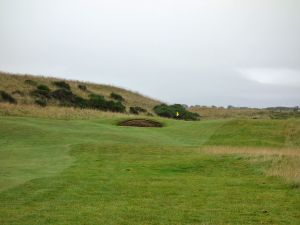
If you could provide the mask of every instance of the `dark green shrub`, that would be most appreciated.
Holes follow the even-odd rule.
[[[129,112],[133,114],[139,114],[141,112],[147,112],[147,110],[142,108],[143,107],[136,106],[135,107],[131,107],[129,108]]]
[[[103,110],[107,111],[118,112],[125,112],[125,107],[121,102],[109,101],[105,100],[105,99],[103,96],[94,94],[92,94],[91,93],[90,98],[88,101],[88,107],[91,108]]]
[[[35,103],[43,107],[47,106],[47,100],[43,98],[39,99],[37,99],[36,98]]]
[[[25,79],[24,83],[29,85],[36,86],[37,86],[37,82],[32,80],[28,80],[30,79],[26,80]]]
[[[38,84],[37,89],[43,91],[50,92],[50,88],[48,86],[44,85],[39,85]]]
[[[52,82],[54,85],[60,88],[70,90],[71,89],[69,84],[64,81],[56,81]]]
[[[106,109],[106,101],[103,96],[94,94],[92,94],[89,96],[90,98],[88,102],[88,106],[91,108],[98,109]]]
[[[158,105],[153,108],[154,112],[158,115],[164,117],[171,118],[175,118],[176,116],[176,111],[171,107],[165,104],[160,104],[162,105]]]
[[[11,95],[4,91],[1,91],[0,89],[0,102],[8,102],[14,104],[18,103],[17,102]]]
[[[85,99],[81,97],[77,96],[75,96],[73,104],[73,106],[83,108],[88,108],[89,106],[88,100]]]
[[[78,87],[80,89],[83,91],[87,91],[87,87],[85,85],[79,84]]]
[[[121,102],[117,101],[118,102],[111,101],[107,101],[107,110],[114,112],[125,112],[126,108]]]
[[[63,89],[58,89],[54,91],[51,93],[51,97],[59,101],[60,101],[61,104],[67,106],[74,106],[76,95],[73,94],[70,90],[62,88]]]
[[[62,88],[64,89],[58,89],[52,92],[51,95],[52,98],[59,101],[61,105],[66,106],[78,107],[83,108],[87,108],[89,107],[89,103],[88,100],[87,100],[72,93],[73,92],[69,90]]]
[[[193,113],[186,110],[182,105],[178,104],[170,105],[162,104],[154,107],[154,112],[158,115],[163,117],[179,119],[184,120],[198,120],[200,119],[200,115],[197,113]],[[177,114],[178,112],[178,116]]]
[[[125,100],[122,96],[113,92],[112,92],[110,96],[112,99],[119,101],[121,101],[121,102]]]
[[[133,114],[139,114],[139,112],[134,108],[136,107],[130,107],[129,110],[130,113]]]
[[[32,95],[37,97],[44,98],[48,98],[52,97],[50,95],[50,91],[51,91],[48,86],[44,85],[38,85],[36,90],[32,91]]]

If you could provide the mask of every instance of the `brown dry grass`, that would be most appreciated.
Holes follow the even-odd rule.
[[[290,183],[299,187],[300,183],[300,149],[290,148],[277,149],[269,148],[264,148],[242,147],[229,147],[205,147],[202,151],[213,154],[234,154],[250,156],[251,162],[255,163],[262,162],[266,163],[266,165],[270,165],[265,171],[268,176],[275,176],[280,177]]]
[[[24,105],[26,104],[21,105],[19,104],[17,105],[5,103],[0,103],[0,115],[11,116],[26,116],[42,118],[65,119],[86,119],[104,117],[113,117],[123,115],[125,114],[106,112],[97,110],[87,109],[82,109],[69,107],[49,106],[45,107],[41,107],[34,105]]]
[[[244,118],[261,119],[265,119],[270,118],[270,111],[261,109],[229,109],[221,108],[201,107],[190,107],[189,110],[193,112],[199,113],[203,119],[214,119],[219,118],[217,119],[236,118]]]
[[[82,84],[86,86],[89,91],[98,94],[102,95],[108,99],[110,99],[110,93],[114,92],[123,96],[126,100],[124,104],[128,107],[133,106],[139,106],[148,110],[148,111],[152,111],[154,106],[161,103],[160,101],[144,96],[139,93],[113,86],[107,85],[103,85],[86,82],[77,81],[73,80],[65,80],[71,87],[73,93],[77,95],[82,97],[87,98],[90,92],[84,92],[78,88],[78,84]],[[31,80],[35,81],[39,84],[43,84],[46,85],[52,89],[57,89],[52,83],[53,81],[64,80],[60,78],[37,76],[27,75],[13,74],[2,72],[0,72],[0,90],[3,90],[11,94],[15,91],[19,91],[25,94],[23,95],[17,94],[13,94],[13,97],[21,104],[34,104],[34,99],[30,96],[30,92],[36,88],[25,83],[25,80]]]

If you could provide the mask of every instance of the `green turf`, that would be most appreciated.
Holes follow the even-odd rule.
[[[0,224],[73,224],[129,224],[173,224],[300,224],[300,192],[278,178],[265,176],[263,172],[264,165],[250,163],[247,158],[233,155],[212,155],[201,152],[201,146],[212,145],[268,147],[299,147],[300,134],[296,133],[290,134],[291,127],[299,127],[299,120],[222,120],[191,122],[168,120],[160,120],[167,125],[163,128],[145,128],[119,127],[115,125],[118,119],[79,120],[59,120],[13,117],[0,117]]]

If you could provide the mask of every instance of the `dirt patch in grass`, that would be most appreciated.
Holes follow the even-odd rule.
[[[164,125],[161,123],[153,120],[145,119],[130,119],[128,120],[122,121],[117,124],[120,126],[127,126],[144,127],[161,127]]]

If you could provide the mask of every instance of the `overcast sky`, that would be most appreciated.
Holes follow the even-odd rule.
[[[300,0],[294,0],[25,0],[0,0],[0,70],[10,72],[26,73],[46,75],[111,84],[127,88],[169,103],[178,103],[206,105],[228,105],[260,107],[281,105],[288,106],[300,105]]]

